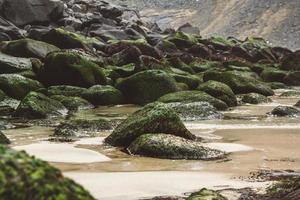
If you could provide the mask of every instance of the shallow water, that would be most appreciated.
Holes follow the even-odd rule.
[[[31,154],[51,162],[62,170],[66,176],[70,177],[82,184],[96,197],[100,199],[137,199],[165,195],[183,195],[187,192],[192,192],[205,187],[214,189],[252,187],[262,191],[267,183],[249,181],[248,177],[251,172],[263,169],[269,170],[293,170],[300,171],[300,118],[277,118],[265,115],[278,105],[293,105],[300,99],[294,98],[281,98],[277,96],[283,91],[278,91],[272,103],[257,105],[244,105],[225,112],[225,119],[221,120],[194,121],[185,123],[191,132],[206,139],[206,145],[231,153],[226,160],[216,161],[202,161],[168,160],[130,156],[116,148],[105,146],[102,142],[109,132],[100,133],[94,138],[85,138],[73,143],[61,144],[44,142],[53,131],[53,128],[35,127],[6,130],[5,132],[13,142],[12,146],[18,149],[25,149]],[[116,119],[122,119],[139,108],[135,106],[127,105],[115,107],[101,107],[94,110],[86,111],[77,114],[77,118],[96,118],[100,116]]]

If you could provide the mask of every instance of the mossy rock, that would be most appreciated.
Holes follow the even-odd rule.
[[[34,119],[38,119],[45,118],[53,116],[61,116],[65,114],[66,114],[67,110],[60,102],[53,99],[49,98],[43,94],[35,92],[30,92],[21,102],[17,109],[15,113],[15,116],[25,118]]]
[[[73,97],[75,96],[77,97],[81,97],[83,93],[87,91],[87,89],[85,88],[73,86],[63,85],[59,85],[57,86],[52,86],[48,88],[47,92],[49,96],[56,95],[61,95]]]
[[[227,104],[220,100],[215,98],[204,92],[195,90],[193,91],[181,91],[168,94],[165,95],[158,99],[158,101],[165,103],[180,102],[190,103],[195,102],[207,102],[209,103],[219,110],[225,110],[228,108]]]
[[[147,105],[141,109],[131,115],[124,121],[116,127],[112,134],[105,139],[106,142],[114,146],[127,147],[137,138],[142,135],[146,133],[163,133],[175,135],[183,138],[190,139],[195,139],[194,135],[188,131],[174,110],[165,104],[156,102]]]
[[[198,73],[199,72],[204,72],[204,71],[213,69],[222,68],[223,66],[224,65],[220,62],[216,61],[200,60],[201,61],[195,61],[189,64],[189,65],[194,71]]]
[[[174,44],[175,44],[178,49],[183,49],[188,48],[198,43],[198,41],[196,37],[194,35],[186,33],[179,31],[175,33],[175,35],[169,38],[168,41]]]
[[[168,103],[167,105],[171,107],[178,115],[183,121],[188,121],[203,120],[220,119],[223,117],[222,113],[218,112],[215,107],[210,104],[207,102],[200,102],[186,103],[176,102],[174,103]]]
[[[62,49],[73,49],[77,48],[88,49],[100,47],[104,44],[98,40],[99,39],[88,37],[86,37],[82,35],[64,30],[60,28],[56,28],[51,30],[42,37],[43,41],[56,46]]]
[[[49,199],[58,199],[91,200],[95,199],[81,186],[70,179],[64,177],[60,171],[44,161],[35,158],[22,151],[20,152],[13,150],[6,146],[0,145],[0,189],[0,199],[28,199],[32,200]]]
[[[95,105],[114,105],[121,104],[124,102],[124,98],[122,92],[112,86],[106,85],[107,86],[100,85],[96,85],[94,86],[93,86],[84,92],[83,91],[82,97],[90,102]]]
[[[55,128],[54,133],[52,136],[55,139],[63,140],[68,139],[68,140],[77,139],[81,137],[92,137],[96,136],[96,132],[107,130],[111,130],[112,128],[112,124],[107,120],[103,118],[100,118],[91,120],[83,119],[73,119],[66,121],[62,122]]]
[[[270,88],[274,90],[277,89],[285,89],[290,88],[288,86],[283,83],[279,82],[269,82],[271,83],[267,83]]]
[[[175,82],[182,83],[186,83],[184,84],[188,85],[189,89],[194,90],[192,89],[196,89],[201,82],[201,80],[198,76],[194,75],[185,75],[175,74],[171,74],[171,76],[177,81]]]
[[[300,91],[294,90],[290,91],[288,91],[281,94],[280,97],[300,97]]]
[[[26,58],[21,58],[15,57],[8,55],[4,54],[0,52],[0,59],[1,73],[16,73],[25,71],[30,70],[32,70],[32,63],[30,59]]]
[[[10,144],[10,140],[0,131],[0,144]]]
[[[130,76],[134,74],[135,72],[135,68],[136,68],[135,64],[131,63],[130,64],[124,65],[120,67],[118,66],[108,66],[108,68],[112,69],[114,71],[122,77],[122,78]]]
[[[34,58],[43,59],[47,56],[46,55],[50,53],[55,51],[59,51],[60,49],[53,45],[40,41],[38,41],[26,38],[27,39],[22,39],[18,40],[10,41],[7,45],[4,52],[10,55],[18,57]]]
[[[198,192],[193,193],[185,200],[227,200],[227,198],[226,198],[218,193],[218,192],[204,188],[202,189]]]
[[[150,70],[146,71],[142,71],[127,78],[119,80],[117,84],[116,83],[116,88],[120,90],[124,95],[128,102],[129,103],[140,104],[144,104],[152,102],[156,100],[160,97],[168,93],[174,92],[178,90],[177,85],[176,87],[176,82],[170,75],[163,71],[159,70]]]
[[[257,93],[248,93],[250,94],[246,94],[242,95],[242,99],[241,99],[243,103],[256,104],[267,103],[272,101],[272,100],[265,96]]]
[[[273,91],[267,84],[260,81],[250,76],[246,73],[241,73],[236,71],[218,72],[209,71],[204,74],[204,81],[214,80],[217,81],[224,83],[230,87],[233,91],[235,94],[239,94],[252,93],[252,92],[261,94],[267,96],[275,95]]]
[[[211,149],[203,146],[201,143],[176,136],[167,134],[159,133],[151,134],[153,133],[147,133],[149,134],[144,134],[139,137],[134,141],[131,144],[128,148],[128,152],[131,154],[136,155],[152,157],[166,159],[178,159],[199,160],[210,160],[222,158],[224,157],[224,153],[220,151]]]
[[[91,103],[84,99],[80,97],[76,97],[60,95],[52,95],[54,96],[50,96],[50,98],[58,101],[64,105],[69,111],[75,111],[89,109],[93,108],[93,105]]]
[[[300,52],[298,49],[298,51],[291,53],[285,56],[282,60],[281,69],[284,70],[288,70],[286,71],[293,70],[300,70]]]
[[[279,106],[275,108],[274,108],[269,114],[280,117],[296,117],[300,116],[300,111],[297,109],[293,107],[289,106]]]
[[[201,84],[197,89],[198,90],[205,92],[210,95],[225,102],[228,106],[232,107],[237,105],[237,101],[236,97],[231,88],[227,85],[223,83],[211,80]]]
[[[109,60],[112,65],[121,66],[126,65],[132,63],[137,63],[139,62],[139,58],[142,54],[140,50],[137,47],[133,46],[129,46],[129,47],[117,53],[116,53],[109,57]]]
[[[1,74],[0,77],[0,89],[4,91],[7,95],[13,98],[20,99],[24,98],[30,91],[35,91],[39,89],[43,88],[43,85],[39,82],[38,81],[23,77],[23,76],[15,74]]]
[[[284,83],[289,84],[287,85],[300,86],[300,71],[292,71],[288,73],[284,80]]]
[[[271,82],[284,82],[285,77],[287,76],[288,72],[281,70],[280,70],[276,68],[272,68],[268,67],[269,68],[265,68],[260,75],[264,81]]]
[[[83,87],[90,87],[97,84],[106,84],[107,82],[105,75],[102,68],[97,65],[97,64],[86,59],[79,54],[73,52],[63,51],[58,52],[49,53],[45,59],[45,64],[38,74],[39,79],[47,86],[60,85],[67,85]]]

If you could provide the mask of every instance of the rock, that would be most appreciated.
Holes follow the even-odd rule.
[[[32,70],[32,63],[30,59],[24,58],[19,58],[4,54],[0,52],[0,61],[1,71],[0,73],[15,73],[22,72],[28,70]]]
[[[43,88],[42,84],[38,82],[38,81],[23,77],[23,76],[15,74],[1,74],[0,77],[0,89],[4,91],[7,95],[13,98],[20,99],[24,98],[30,91],[35,91],[39,89]]]
[[[271,82],[284,82],[284,80],[288,73],[289,72],[281,70],[274,68],[272,68],[268,67],[270,68],[265,68],[262,72],[260,76],[261,76],[264,81]]]
[[[20,57],[33,58],[44,59],[46,56],[48,54],[55,51],[59,51],[60,49],[53,45],[43,42],[30,39],[19,39],[21,40],[10,41],[7,45],[4,51],[6,53],[13,56]]]
[[[0,145],[3,144],[10,144],[10,140],[0,131]]]
[[[21,27],[28,24],[43,24],[47,25],[52,21],[59,19],[63,14],[64,9],[64,5],[62,1],[52,0],[25,0],[21,1],[17,0],[4,0],[0,8],[2,11],[2,16],[8,20],[16,25]]]
[[[235,94],[239,94],[252,93],[252,92],[261,94],[267,96],[275,95],[274,94],[273,90],[266,84],[253,78],[248,75],[247,74],[234,71],[220,72],[216,72],[210,71],[205,73],[203,78],[205,82],[211,80],[219,81],[220,82],[224,83],[230,87],[233,91]]]
[[[257,93],[248,93],[250,94],[246,94],[242,95],[242,99],[241,99],[243,103],[255,104],[266,103],[273,101],[270,99],[269,98]]]
[[[63,51],[59,52],[54,52],[47,55],[44,66],[38,74],[39,79],[47,86],[60,85],[67,85],[83,87],[90,87],[97,84],[103,84],[105,85],[107,81],[105,76],[101,67],[78,54],[73,52],[66,52]]]
[[[184,103],[176,102],[174,103],[168,103],[167,105],[171,107],[179,116],[183,121],[190,121],[203,120],[220,119],[223,117],[222,113],[218,112],[215,107],[210,104],[206,102],[202,102]]]
[[[0,41],[6,41],[23,38],[25,35],[26,31],[20,29],[13,24],[2,17],[0,15]],[[0,11],[1,9],[1,5],[0,6]],[[2,1],[3,3],[3,0]],[[1,1],[0,3],[1,4]]]
[[[297,109],[293,107],[285,106],[279,106],[277,107],[270,112],[270,114],[275,116],[282,117],[286,116],[289,117],[295,117],[300,116],[300,111]]]
[[[115,19],[123,15],[123,11],[117,7],[111,4],[106,4],[108,5],[98,7],[98,11],[102,14],[102,16],[106,18]]]
[[[30,92],[21,102],[17,109],[15,113],[15,116],[25,118],[34,119],[38,119],[45,118],[53,116],[61,116],[67,113],[67,109],[59,102],[53,99],[51,99],[44,95],[40,93],[34,92]]]
[[[165,72],[160,70],[148,70],[146,71],[140,72],[129,77],[119,80],[116,86],[122,92],[129,103],[141,104],[145,104],[156,100],[160,97],[168,93],[177,91],[176,81],[169,75]]]
[[[300,108],[300,100],[295,104],[295,108],[296,107]]]
[[[218,192],[204,188],[202,189],[198,192],[193,193],[185,200],[227,200],[227,198],[226,198],[218,193]]]
[[[141,54],[140,50],[137,47],[131,46],[115,54],[110,57],[111,63],[114,65],[120,66],[132,63],[137,63],[139,61],[139,57]]]
[[[269,82],[271,83],[267,83],[270,88],[274,90],[277,89],[286,89],[289,87],[283,83],[279,82]]]
[[[50,97],[50,98],[58,101],[64,105],[69,111],[75,111],[89,109],[93,108],[93,104],[92,106],[91,103],[84,99],[83,98],[74,96],[75,97],[70,96],[58,95],[54,95]]]
[[[62,122],[55,128],[54,133],[52,137],[57,140],[58,139],[60,140],[65,139],[72,140],[72,138],[87,137],[89,137],[96,136],[96,132],[102,131],[105,130],[109,130],[113,129],[111,124],[108,120],[101,118],[98,119],[89,120],[83,119],[73,119],[63,122]]]
[[[180,92],[176,92],[168,94],[167,94],[158,99],[158,101],[165,103],[182,102],[188,103],[197,102],[207,102],[209,103],[219,110],[225,110],[228,108],[227,104],[220,100],[215,98],[204,92],[200,91],[178,91]]]
[[[217,150],[210,149],[202,146],[200,142],[193,141],[180,137],[172,135],[156,133],[157,134],[148,133],[150,134],[144,134],[139,137],[133,142],[131,144],[128,148],[129,153],[134,155],[138,155],[158,158],[167,159],[178,159],[199,160],[208,160],[219,159],[224,157],[224,153]]]
[[[162,103],[151,103],[129,116],[128,118],[115,128],[111,135],[110,135],[104,140],[111,145],[115,146],[119,146],[127,148],[135,139],[142,135],[146,133],[161,133],[170,134],[182,137],[190,140],[195,139],[195,136],[189,132],[181,121],[178,115],[168,106]]]
[[[205,92],[210,95],[225,102],[228,106],[232,107],[237,105],[237,101],[236,97],[231,88],[227,85],[223,83],[211,80],[201,84],[197,89],[198,90]]]
[[[178,49],[182,49],[189,48],[198,43],[198,42],[197,38],[193,35],[179,31],[175,33],[175,35],[169,38],[168,41],[174,43]]]
[[[285,56],[282,61],[281,68],[281,69],[289,71],[290,70],[298,70],[299,72],[300,68],[300,52],[299,50],[293,53],[291,53]]]
[[[56,46],[57,47],[63,49],[69,49],[80,48],[84,49],[99,48],[104,44],[95,38],[87,37],[86,37],[82,35],[64,30],[60,28],[56,28],[51,30],[42,37],[43,41]]]
[[[164,70],[168,69],[168,66],[167,66],[162,62],[161,61],[149,56],[140,55],[139,60],[140,64],[139,69],[144,70]]]
[[[30,156],[23,151],[18,152],[6,146],[0,145],[0,172],[1,176],[0,189],[1,187],[0,199],[43,199],[41,198],[50,199],[76,199],[95,200],[84,188],[68,178],[65,178],[59,170],[46,162]]]
[[[197,27],[195,27],[188,23],[187,23],[183,25],[178,28],[178,32],[179,31],[190,34],[200,35],[200,29]]]
[[[300,91],[294,90],[290,91],[284,92],[279,96],[282,97],[300,97]]]
[[[59,85],[57,86],[52,86],[48,88],[48,94],[49,96],[56,95],[61,95],[73,97],[81,97],[83,93],[87,91],[87,89],[85,88],[73,86],[65,85]]]
[[[171,76],[177,81],[175,82],[182,83],[183,83],[187,85],[190,90],[196,89],[201,82],[201,80],[198,76],[194,75],[188,75],[190,74],[184,75],[172,73]]]
[[[82,97],[84,98],[90,102],[95,105],[114,105],[121,104],[124,102],[124,98],[122,93],[117,89],[112,86],[106,85],[107,86],[100,85],[96,85],[89,88],[89,89],[82,93]]]
[[[288,73],[284,80],[285,83],[291,85],[300,86],[300,71],[292,71]]]

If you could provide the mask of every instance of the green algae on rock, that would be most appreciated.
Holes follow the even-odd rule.
[[[185,200],[226,200],[228,199],[224,197],[217,192],[215,191],[204,188],[202,189],[198,192],[193,193]]]
[[[199,142],[193,141],[180,137],[172,135],[158,133],[154,134],[150,133],[145,133],[139,137],[134,141],[131,144],[128,148],[129,153],[135,155],[147,156],[151,157],[167,159],[177,159],[200,160],[210,160],[222,158],[224,157],[224,153],[220,151],[211,149],[203,146]]]
[[[74,96],[75,97],[70,96],[58,95],[54,95],[49,97],[52,99],[54,99],[58,101],[64,105],[69,111],[76,111],[80,110],[89,109],[93,108],[93,105],[91,103],[84,99],[83,98]]]
[[[94,200],[94,198],[81,186],[70,179],[64,177],[60,171],[46,162],[30,156],[22,151],[18,152],[0,144],[0,199],[29,199],[33,200],[48,199],[59,199],[64,200],[68,199],[81,200]]]
[[[60,95],[76,97],[81,97],[83,92],[84,92],[88,89],[85,88],[73,86],[65,85],[59,85],[57,86],[50,86],[47,90],[47,92],[49,96],[56,95]]]
[[[255,104],[266,103],[271,102],[272,100],[265,96],[257,93],[248,93],[250,94],[246,94],[242,95],[242,99],[241,99],[243,103]]]
[[[156,102],[147,105],[141,109],[135,112],[119,125],[115,129],[105,140],[108,143],[114,146],[127,147],[137,138],[142,135],[146,133],[162,133],[174,135],[191,140],[195,139],[195,136],[189,132],[181,121],[178,115],[168,106],[162,103]]]

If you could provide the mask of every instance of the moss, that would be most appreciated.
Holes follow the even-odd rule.
[[[24,152],[19,152],[4,146],[0,145],[0,199],[29,199],[33,200],[48,199],[56,199],[65,200],[69,199],[80,200],[93,200],[94,198],[81,186],[70,179],[64,177],[61,172],[44,161],[31,157]]]
[[[235,95],[229,86],[223,83],[211,80],[200,85],[197,89],[198,90],[205,92],[210,95],[223,101],[229,106],[236,106],[237,104],[237,100]]]
[[[267,67],[269,68],[265,68],[260,75],[264,81],[273,82],[284,82],[284,78],[287,76],[288,72],[275,68]]]
[[[186,199],[189,200],[226,200],[228,199],[224,197],[217,192],[215,191],[204,188],[202,189],[198,192],[193,193]]]
[[[196,137],[189,132],[181,121],[179,117],[171,108],[164,104],[160,103],[153,103],[147,105],[140,110],[134,113],[130,116],[118,126],[116,128],[112,133],[112,134],[105,139],[106,142],[114,146],[128,147],[136,138],[146,133],[163,133],[170,134],[182,137],[188,139],[193,139]]]
[[[242,102],[245,103],[254,104],[267,103],[272,101],[272,100],[260,94],[254,93],[250,93],[248,94],[242,95]]]
[[[271,83],[267,83],[270,88],[274,90],[277,89],[285,89],[290,88],[288,86],[283,83],[279,82],[269,82]]]
[[[235,45],[236,44],[232,41],[223,37],[219,36],[215,36],[211,38],[210,37],[210,41],[216,44],[220,45],[229,46],[231,47]]]
[[[202,72],[208,70],[217,68],[221,68],[223,67],[222,63],[215,61],[202,60],[200,61],[195,61],[190,64],[189,64],[194,71],[198,73],[198,72]]]
[[[179,31],[177,33],[176,31],[175,37],[179,39],[190,41],[192,43],[198,43],[198,41],[196,37],[194,35],[186,33]]]
[[[128,148],[129,153],[136,155],[146,156],[167,159],[179,159],[200,160],[209,160],[216,159],[224,157],[224,153],[217,150],[213,150],[202,146],[199,142],[188,140],[177,136],[166,134],[157,134],[147,133],[149,134],[144,134],[139,137],[133,142],[131,144]]]
[[[44,95],[36,92],[30,92],[21,102],[16,111],[15,116],[33,119],[45,118],[51,116],[58,116],[62,115],[66,113],[66,108],[59,102],[55,100],[51,99]]]
[[[228,108],[227,104],[220,100],[215,98],[204,92],[200,91],[181,91],[173,93],[172,93],[165,95],[158,99],[158,101],[165,103],[180,102],[190,103],[195,102],[208,102],[219,110],[225,110]]]
[[[10,144],[10,140],[0,131],[0,144]]]
[[[81,97],[83,92],[84,92],[88,89],[85,88],[73,86],[64,85],[61,85],[57,86],[52,86],[48,88],[48,94],[49,96],[56,95],[61,95],[75,97],[73,96]]]
[[[118,74],[122,77],[125,78],[123,77],[127,77],[133,75],[135,72],[135,68],[136,68],[135,64],[131,63],[120,67],[116,66],[107,66],[107,68],[109,68],[116,72]]]
[[[83,99],[80,97],[76,97],[60,95],[52,95],[54,96],[50,96],[50,98],[58,101],[64,105],[69,111],[76,111],[80,110],[93,108],[93,104],[92,106],[87,100]]]
[[[129,104],[130,103],[141,104],[145,104],[156,100],[160,97],[168,93],[177,91],[177,87],[175,81],[171,76],[165,72],[160,70],[150,70],[146,71],[140,72],[129,77],[124,79],[119,80],[116,86],[125,96]]]
[[[186,83],[184,84],[188,85],[189,89],[192,89],[190,90],[197,88],[198,85],[200,84],[201,80],[200,78],[194,75],[184,75],[174,74],[174,73],[170,75],[179,83]]]

